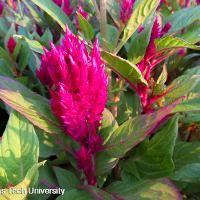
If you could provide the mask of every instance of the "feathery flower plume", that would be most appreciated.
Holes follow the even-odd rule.
[[[12,54],[13,53],[16,46],[16,42],[12,36],[8,39],[7,46],[7,48],[10,54]]]
[[[155,43],[155,39],[156,39],[160,38],[170,30],[171,26],[169,22],[165,24],[165,25],[162,29],[162,22],[161,17],[157,16],[154,21],[151,34],[150,41],[147,47],[146,52],[143,59],[137,64],[138,68],[139,68],[148,84],[147,86],[139,84],[135,87],[134,85],[134,87],[140,98],[143,109],[143,112],[151,112],[152,110],[151,106],[156,100],[160,98],[160,96],[156,96],[151,99],[149,99],[148,92],[149,94],[151,75],[151,73],[155,66],[161,62],[169,56],[169,54],[163,56],[157,53],[156,51],[157,51]]]
[[[100,57],[100,51],[97,39],[90,54],[88,54],[84,41],[79,40],[67,27],[65,36],[60,47],[55,47],[51,42],[51,50],[49,51],[45,50],[45,55],[43,55],[40,69],[36,71],[38,77],[43,84],[48,86],[51,96],[51,107],[53,112],[60,121],[65,132],[82,146],[76,155],[78,165],[84,172],[89,184],[96,185],[96,179],[94,173],[94,163],[93,158],[96,152],[102,148],[102,141],[96,130],[99,125],[107,99],[107,77],[105,73],[105,66]]]
[[[127,22],[130,18],[132,13],[135,2],[135,0],[121,0],[120,11],[120,19],[124,24],[127,23]]]
[[[63,10],[67,16],[70,16],[73,12],[74,9],[71,5],[71,4],[70,0],[53,0],[53,1],[57,6],[62,7]]]
[[[63,10],[67,16],[69,16],[73,13],[74,9],[71,5],[70,0],[64,0]]]

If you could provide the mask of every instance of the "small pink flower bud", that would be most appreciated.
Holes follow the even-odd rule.
[[[12,54],[13,53],[16,46],[16,42],[12,36],[8,39],[7,46],[7,48],[10,54]]]

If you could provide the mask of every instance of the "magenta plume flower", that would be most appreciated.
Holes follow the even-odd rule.
[[[69,16],[73,13],[74,9],[71,5],[70,0],[64,0],[63,10],[67,16]]]
[[[121,0],[120,11],[120,19],[124,24],[127,23],[127,22],[130,18],[132,13],[135,2],[135,0]]]
[[[62,42],[61,46],[55,47],[51,42],[51,50],[49,51],[45,50],[45,55],[43,55],[40,69],[37,71],[37,75],[42,83],[48,86],[51,96],[51,105],[53,113],[57,116],[60,121],[65,132],[82,146],[80,150],[77,153],[77,159],[78,165],[84,172],[87,178],[89,184],[96,184],[94,173],[94,165],[92,161],[94,154],[102,148],[102,141],[96,130],[99,125],[107,99],[107,77],[105,73],[105,66],[100,57],[100,51],[97,39],[90,54],[88,54],[84,41],[79,40],[67,27],[66,35]]]
[[[143,59],[137,64],[138,68],[139,68],[148,84],[147,86],[139,84],[135,86],[134,87],[140,98],[144,113],[153,111],[151,107],[154,102],[162,96],[154,96],[153,98],[149,98],[149,91],[151,83],[150,84],[151,78],[151,73],[155,66],[161,62],[169,56],[171,54],[163,55],[160,53],[158,53],[156,47],[155,43],[155,39],[161,38],[161,37],[169,31],[171,27],[171,23],[166,23],[162,29],[162,18],[157,16],[154,21],[151,34],[150,41],[147,47],[146,52]]]
[[[66,15],[69,16],[73,13],[74,9],[71,5],[71,4],[70,0],[53,0],[53,1],[57,6],[62,7],[63,10]]]

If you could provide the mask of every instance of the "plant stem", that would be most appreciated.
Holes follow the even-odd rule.
[[[100,20],[100,11],[97,3],[96,0],[93,1],[96,14],[96,16],[99,22]]]
[[[100,0],[100,30],[102,38],[104,38],[106,41],[107,36],[107,32],[106,28],[107,24],[107,19],[106,4],[107,0]]]

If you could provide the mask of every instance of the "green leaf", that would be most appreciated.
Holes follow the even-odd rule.
[[[200,182],[200,172],[199,174],[200,168],[200,142],[178,142],[175,147],[174,156],[173,158],[175,166],[175,172],[173,176],[171,176],[171,179],[178,181],[190,183],[196,182]]]
[[[22,46],[22,42],[19,40],[18,40],[15,48],[12,56],[13,56],[14,60],[17,60],[19,54]]]
[[[109,138],[112,133],[118,128],[118,124],[111,112],[107,109],[104,109],[103,115],[100,128],[99,127],[99,132],[101,136],[102,137],[104,142],[106,142]]]
[[[14,35],[14,37],[21,38],[19,39],[25,40],[31,50],[38,53],[43,54],[44,52],[42,45],[37,41],[35,40],[31,40],[26,37],[22,35]]]
[[[174,164],[172,159],[176,138],[177,140],[178,128],[178,117],[175,116],[165,124],[166,125],[162,127],[162,129],[155,133],[155,136],[151,139],[144,142],[144,145],[141,145],[137,151],[133,156],[127,160],[123,162],[122,166],[124,170],[134,175],[138,174],[136,175],[140,179],[151,179],[165,177],[169,175],[173,172],[174,168]]]
[[[129,83],[132,84],[140,83],[147,84],[146,80],[143,77],[143,76],[140,71],[137,67],[137,66],[126,60],[122,58],[108,52],[104,51],[102,51],[101,54],[102,58],[107,62],[108,66],[109,67],[115,72]]]
[[[0,76],[0,99],[2,100],[12,108],[16,110],[23,115],[29,120],[36,126],[49,133],[57,133],[61,132],[58,125],[57,121],[51,111],[50,105],[48,100],[45,98],[33,92],[18,82],[6,77]]]
[[[78,15],[78,19],[79,25],[81,29],[82,32],[83,30],[84,35],[87,40],[92,40],[94,36],[95,32],[94,34],[94,30],[92,26],[88,21],[89,20],[86,20],[80,13],[76,14]]]
[[[59,196],[56,200],[94,200],[94,198],[88,193],[87,192],[75,189],[71,190],[66,192],[65,193],[63,196]]]
[[[45,46],[49,48],[50,48],[50,41],[53,41],[53,36],[50,30],[47,28],[44,33],[40,39],[40,43]]]
[[[7,76],[13,78],[14,76],[11,68],[6,65],[2,59],[0,59],[0,75]]]
[[[171,178],[172,180],[188,182],[200,182],[200,163],[191,163],[193,164],[189,164],[182,167],[182,168],[175,172],[173,176],[171,176]]]
[[[163,65],[163,69],[159,77],[158,76],[158,81],[157,79],[155,86],[154,84],[153,95],[160,95],[164,93],[166,89],[166,87],[165,83],[167,80],[168,74],[166,65]]]
[[[137,34],[131,41],[130,44],[128,51],[128,60],[135,64],[139,63],[141,61],[145,54],[147,46],[148,46],[150,39],[152,27],[152,24],[151,24],[147,26],[146,26],[142,32]]]
[[[200,142],[178,142],[175,147],[174,152],[173,158],[176,170],[178,170],[182,168],[183,166],[194,163],[200,163]]]
[[[124,30],[123,36],[121,41],[118,46],[116,51],[118,52],[128,40],[137,29],[139,26],[143,24],[146,19],[151,13],[155,11],[160,2],[159,0],[150,0],[152,1],[147,0],[143,0],[136,8],[130,18]]]
[[[195,75],[191,77],[192,76],[187,75],[183,75],[174,80],[168,87],[169,91],[165,96],[166,97],[171,99],[175,99],[188,94],[197,84],[200,80],[200,76],[199,75]]]
[[[198,97],[199,98],[188,99],[184,101],[178,105],[173,109],[173,113],[182,112],[187,112],[196,111],[200,111],[200,98]]]
[[[36,127],[34,127],[35,131],[36,132],[39,139],[40,152],[39,154],[40,158],[47,158],[54,155],[55,156],[57,152],[57,146],[55,144],[55,138],[50,134]]]
[[[5,190],[5,193],[1,194],[0,197],[1,200],[26,200],[27,198],[27,192],[25,192],[21,194],[13,194],[12,195],[11,190],[17,190],[22,191],[20,190],[25,190],[27,191],[29,187],[32,183],[32,181],[36,175],[38,171],[38,168],[44,165],[45,161],[34,165],[32,166],[34,167],[30,168],[22,182],[17,185],[14,187]]]
[[[64,191],[66,191],[76,188],[77,185],[80,184],[78,179],[71,171],[63,169],[63,168],[58,167],[54,167],[54,171],[56,175],[58,182],[60,186],[61,187],[67,189]]]
[[[12,68],[13,65],[14,67],[14,62],[11,58],[7,51],[5,50],[1,47],[0,48],[0,58],[3,59],[4,63],[5,61],[6,66],[9,66],[7,67]]]
[[[53,170],[53,168],[47,161],[43,167],[39,168],[39,175],[37,188],[45,189],[52,188],[57,188],[59,185],[57,179]],[[29,195],[28,200],[30,196],[30,200],[47,200],[51,195],[52,194],[48,194],[42,193],[44,194],[33,194]],[[61,188],[62,190],[62,187]]]
[[[198,22],[193,24],[187,28],[187,32],[186,30],[183,34],[180,35],[181,38],[193,44],[195,44],[200,41],[199,32],[200,34],[200,27],[198,23]]]
[[[120,100],[120,105],[118,107],[118,113],[117,120],[119,124],[121,124],[129,119],[129,118],[134,117],[138,115],[138,113],[141,113],[141,105],[140,100],[137,94],[133,94],[131,90],[130,92],[128,89],[128,91],[121,93]]]
[[[107,10],[111,16],[113,20],[116,20],[114,21],[118,22],[120,11],[120,7],[119,2],[118,2],[115,0],[108,0],[110,1],[106,1]]]
[[[200,50],[200,47],[186,41],[180,38],[179,38],[172,36],[166,36],[159,39],[156,39],[155,42],[157,50],[158,51],[160,51],[164,49],[178,48],[185,47],[183,48],[188,48],[198,50]]]
[[[34,130],[33,125],[29,123],[26,119],[16,112],[12,112],[10,116],[6,129],[3,135],[2,141],[0,145],[0,158],[1,168],[4,169],[6,176],[0,178],[0,184],[5,184],[0,186],[6,187],[5,183],[6,184],[11,183],[15,185],[22,181],[29,169],[38,162],[39,152],[39,144],[37,136]]]
[[[18,67],[21,73],[23,71],[28,64],[29,61],[30,51],[29,47],[25,41],[23,44],[22,42],[22,46],[20,51],[19,60]]]
[[[115,199],[114,196],[115,195],[110,194],[107,192],[96,187],[87,185],[83,185],[85,186],[80,186],[81,188],[82,189],[86,191],[76,190],[70,190],[69,192],[65,192],[65,195],[61,197],[57,198],[57,200],[67,199],[78,200],[93,200],[97,199],[102,200],[111,200]],[[84,192],[87,191],[88,193]],[[93,195],[93,199],[92,197]]]
[[[75,30],[74,26],[69,18],[65,14],[62,9],[55,4],[52,0],[31,0],[31,1],[44,11],[56,21],[61,27],[65,32],[66,28],[66,24],[73,30]]]
[[[195,7],[185,8],[175,12],[170,16],[166,18],[165,17],[165,22],[171,22],[172,26],[171,28],[167,34],[170,34],[178,31],[186,27],[192,23],[200,18],[200,6],[193,6]]]
[[[101,39],[103,38],[102,37],[100,33],[97,33],[97,37],[102,47],[103,45],[106,47],[104,48],[108,50],[106,51],[113,52],[117,44],[119,35],[118,31],[116,27],[109,24],[108,23],[106,27],[107,33],[106,38]]]
[[[128,200],[155,200],[159,199],[166,200],[170,199],[171,200],[176,200],[181,199],[181,195],[175,187],[173,183],[166,179],[162,179],[160,180],[151,180],[136,182],[121,182],[119,181],[114,183],[107,187],[107,191],[114,193],[118,196],[124,198]]]
[[[97,176],[103,175],[108,173],[115,167],[119,160],[120,159],[114,158],[111,156],[106,152],[99,152],[101,153],[97,153],[96,158],[96,172],[95,172]]]
[[[106,144],[105,149],[108,154],[112,157],[119,158],[123,157],[128,151],[141,142],[156,128],[159,122],[166,118],[166,116],[170,114],[174,108],[179,102],[180,101],[178,101],[174,103],[165,107],[164,107],[157,111],[149,114],[141,115],[132,119],[129,120],[124,123],[115,131],[113,133],[110,138]]]
[[[41,14],[34,9],[30,4],[30,2],[26,0],[22,0],[23,2],[29,10],[31,15],[33,16],[35,20],[38,24],[42,24],[43,22],[43,20]]]
[[[2,17],[0,19],[0,34],[2,37],[6,37],[5,36],[8,30],[10,25],[7,21],[6,18]]]

